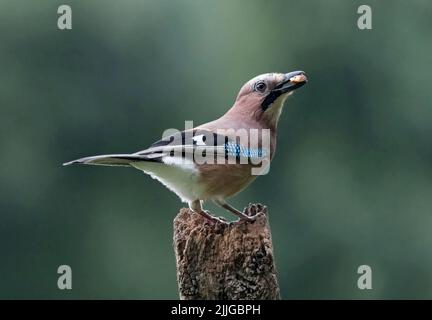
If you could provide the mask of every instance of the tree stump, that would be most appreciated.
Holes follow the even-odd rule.
[[[244,212],[251,216],[257,215],[254,222],[239,221],[226,225],[221,223],[211,224],[205,218],[185,208],[181,209],[179,213],[174,220],[174,248],[176,257],[177,275],[180,299],[190,300],[199,299],[243,300],[268,299],[281,299],[276,274],[270,228],[268,223],[266,207],[259,204],[248,205]]]

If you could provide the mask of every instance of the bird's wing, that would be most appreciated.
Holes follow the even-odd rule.
[[[140,156],[150,157],[154,160],[160,158],[167,157],[165,156],[188,158],[192,159],[195,155],[204,153],[218,157],[249,158],[258,158],[267,156],[267,150],[260,148],[251,148],[242,144],[238,138],[217,133],[204,129],[193,129],[184,131],[169,135],[154,143],[148,148],[133,154]]]
[[[64,165],[76,164],[85,164],[111,166],[129,166],[133,163],[140,162],[172,163],[171,159],[167,162],[167,158],[188,159],[193,161],[195,156],[198,154],[202,157],[210,156],[219,157],[241,159],[261,158],[266,156],[267,151],[260,148],[250,148],[241,144],[238,139],[203,129],[195,129],[184,131],[169,135],[154,143],[147,149],[131,154],[119,154],[101,155],[82,158],[65,163]]]
[[[187,130],[166,136],[152,144],[149,148],[135,153],[134,155],[160,157],[171,155],[178,152],[180,154],[186,157],[193,154],[198,148],[205,149],[208,151],[214,150],[215,151],[223,151],[225,144],[230,142],[229,137],[206,130],[200,129],[194,129],[192,130]]]
[[[213,150],[216,152],[223,152],[224,145],[229,139],[225,136],[212,133],[211,131],[194,129],[180,132],[165,137],[154,143],[147,149],[131,154],[115,154],[91,156],[82,158],[65,163],[62,165],[81,164],[112,166],[129,166],[133,163],[140,162],[157,162],[164,163],[163,158],[168,156],[172,157],[193,159],[193,156],[196,150],[203,147],[208,148],[208,151]]]

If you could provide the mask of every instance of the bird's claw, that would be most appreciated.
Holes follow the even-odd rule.
[[[240,218],[246,221],[252,222],[255,221],[260,213],[266,213],[267,209],[266,206],[264,206],[260,204],[253,204],[249,203],[249,206],[245,207]]]
[[[215,224],[219,223],[224,225],[228,225],[230,223],[224,219],[226,218],[220,217],[216,217],[211,214],[208,210],[203,210],[200,214],[210,222],[210,223]]]
[[[244,214],[244,215],[241,216],[239,220],[245,221],[248,222],[254,222],[256,220],[257,216],[257,214],[256,214],[253,216],[249,216]]]

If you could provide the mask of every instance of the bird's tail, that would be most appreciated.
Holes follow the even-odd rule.
[[[102,155],[86,157],[75,160],[68,162],[62,164],[65,166],[75,164],[99,165],[106,166],[127,166],[125,167],[131,166],[131,163],[143,161],[159,162],[158,159],[143,155],[131,154],[112,154],[110,155]]]

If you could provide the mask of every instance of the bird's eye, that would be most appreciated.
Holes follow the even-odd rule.
[[[265,91],[267,87],[267,86],[264,82],[260,81],[261,82],[257,82],[254,87],[255,91],[261,92],[261,93]]]

